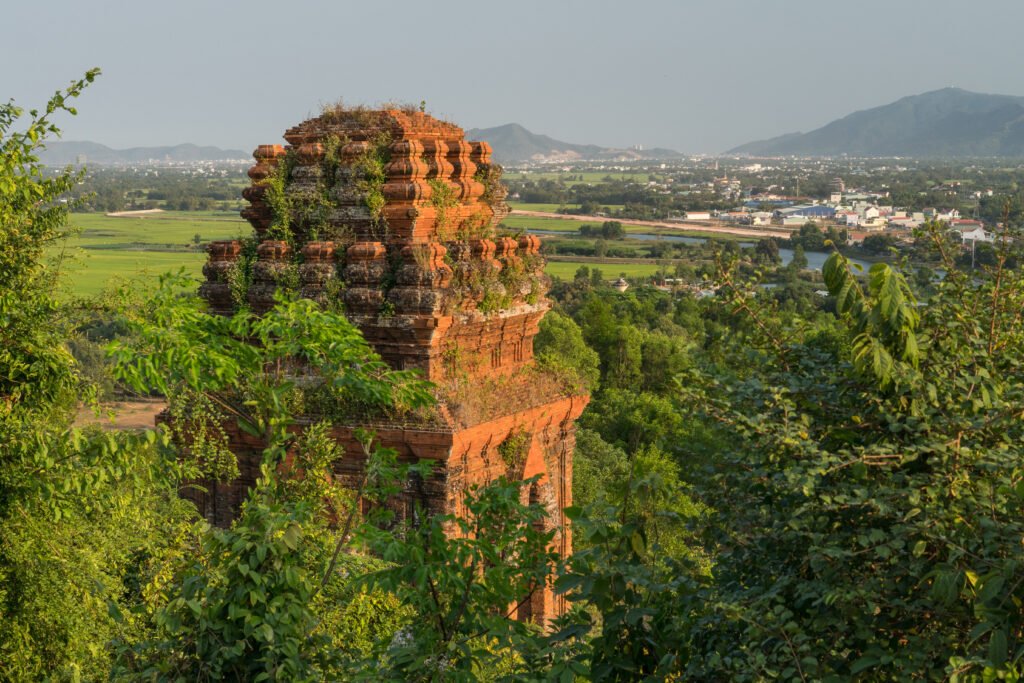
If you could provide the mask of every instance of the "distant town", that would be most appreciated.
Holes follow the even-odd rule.
[[[888,235],[892,244],[912,239],[914,230],[936,221],[963,242],[993,242],[1008,205],[1011,226],[1020,222],[1024,166],[995,160],[969,161],[762,159],[696,157],[672,162],[648,163],[532,164],[516,166],[505,171],[513,202],[563,204],[558,213],[581,213],[604,217],[655,220],[681,224],[697,222],[791,231],[811,222],[823,227],[842,227],[848,245],[860,243],[870,234]]]

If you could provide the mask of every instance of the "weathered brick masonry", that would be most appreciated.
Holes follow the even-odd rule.
[[[431,459],[435,464],[429,479],[407,490],[393,502],[399,519],[409,516],[416,502],[432,513],[462,512],[463,493],[470,485],[487,483],[503,475],[521,480],[540,474],[540,482],[522,493],[524,500],[545,504],[557,547],[564,555],[571,550],[571,536],[561,510],[571,504],[574,425],[588,398],[562,389],[535,369],[531,344],[549,304],[544,297],[548,286],[536,236],[495,237],[495,229],[508,212],[500,167],[491,163],[489,145],[465,140],[463,129],[416,111],[336,111],[305,122],[285,132],[286,145],[260,145],[249,175],[254,183],[242,193],[251,205],[242,212],[260,241],[246,298],[253,311],[266,311],[289,268],[297,272],[301,295],[325,303],[340,298],[346,314],[387,363],[398,369],[417,368],[440,387],[440,420],[422,424],[336,424],[333,433],[347,455],[334,465],[339,481],[355,485],[362,473],[363,453],[353,435],[357,427],[373,427],[382,443],[409,459]],[[209,522],[229,525],[258,474],[259,444],[235,429],[229,434],[241,476],[231,484],[203,483],[207,491],[190,493]],[[215,314],[229,315],[236,306],[227,274],[243,256],[240,241],[211,243],[201,293]],[[319,210],[299,211],[285,240],[278,232],[269,184],[283,176],[294,197],[307,197]],[[544,620],[565,610],[546,589],[520,611],[520,617]],[[510,463],[498,449],[510,438],[522,445],[526,455]]]

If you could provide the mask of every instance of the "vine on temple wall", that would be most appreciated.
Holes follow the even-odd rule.
[[[288,191],[291,183],[291,175],[296,163],[296,156],[293,150],[288,150],[284,156],[279,159],[273,171],[264,182],[266,189],[265,199],[272,212],[272,221],[268,231],[268,236],[272,239],[292,242],[293,194]]]
[[[385,167],[390,160],[391,133],[383,131],[366,140],[369,144],[365,151],[353,162],[352,167],[357,173],[356,187],[363,195],[363,201],[371,216],[371,229],[375,238],[380,241],[386,240],[389,231],[383,213],[386,204],[383,189],[386,180]]]
[[[490,239],[494,237],[494,232],[490,224],[490,216],[483,210],[481,209],[475,212],[462,222],[456,235],[457,239],[461,240],[484,239]]]
[[[335,203],[334,190],[339,180],[339,170],[342,166],[341,149],[350,141],[347,137],[328,135],[321,142],[324,150],[316,183],[313,188],[298,186],[294,183],[293,172],[297,164],[295,150],[288,150],[265,181],[267,188],[266,200],[272,212],[272,221],[268,234],[270,238],[288,242],[294,253],[298,253],[302,245],[297,243],[296,231],[302,229],[309,240],[330,240],[343,244],[350,244],[354,238],[351,228],[346,225],[338,227],[331,224],[331,213]],[[369,213],[375,233],[386,233],[383,209],[386,203],[382,190],[386,177],[384,169],[390,158],[389,147],[391,140],[390,132],[384,131],[369,139],[370,146],[351,163],[356,186]]]
[[[480,201],[491,206],[497,203],[503,195],[499,189],[500,179],[502,172],[500,166],[489,164],[481,166],[474,175],[473,180],[482,184],[485,189]]]
[[[511,307],[512,299],[502,285],[499,289],[500,282],[495,279],[484,279],[484,296],[477,306],[478,310],[485,314],[499,311]]]
[[[257,259],[257,251],[259,244],[259,239],[254,235],[241,240],[242,247],[238,257],[226,274],[226,278],[230,288],[232,302],[235,313],[247,307],[247,293],[253,281],[253,266]]]
[[[454,236],[454,232],[452,227],[453,217],[450,212],[458,203],[454,188],[445,180],[438,178],[434,178],[427,181],[431,189],[430,204],[436,209],[436,218],[437,234],[442,241],[450,241]]]
[[[499,445],[497,450],[508,470],[518,475],[525,466],[531,439],[531,434],[521,427],[512,431],[504,441]]]

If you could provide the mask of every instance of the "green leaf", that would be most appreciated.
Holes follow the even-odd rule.
[[[1006,633],[1001,629],[997,629],[991,633],[988,652],[988,659],[990,663],[994,668],[999,669],[1006,663],[1008,646]]]
[[[879,664],[880,662],[879,658],[874,656],[864,656],[857,660],[851,667],[851,673],[856,674],[860,673]]]
[[[978,624],[971,630],[968,639],[968,643],[972,643],[990,630],[995,625],[994,622],[986,621]]]
[[[638,555],[643,555],[645,550],[645,544],[642,536],[638,533],[633,533],[630,537],[630,543],[634,553]]]
[[[286,546],[291,550],[295,550],[297,547],[302,535],[302,531],[299,525],[295,524],[288,527],[282,537],[282,539]]]
[[[1004,586],[1004,579],[1000,576],[995,576],[987,577],[979,590],[978,601],[984,603],[991,601],[997,596]]]

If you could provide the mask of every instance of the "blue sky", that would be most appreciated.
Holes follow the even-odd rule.
[[[815,128],[848,113],[945,86],[1024,96],[1024,51],[1016,45],[1024,23],[1024,2],[1017,0],[954,2],[943,0],[758,0],[586,2],[457,2],[225,1],[114,2],[22,1],[5,2],[0,95],[28,107],[41,105],[49,93],[96,65],[104,74],[78,102],[79,117],[62,121],[66,139],[97,141],[117,148],[190,142],[251,150],[258,144],[279,142],[284,129],[317,112],[320,103],[340,99],[351,104],[426,100],[428,110],[470,129],[513,122],[562,140],[611,146],[665,146],[692,153],[713,153],[755,139]]]

